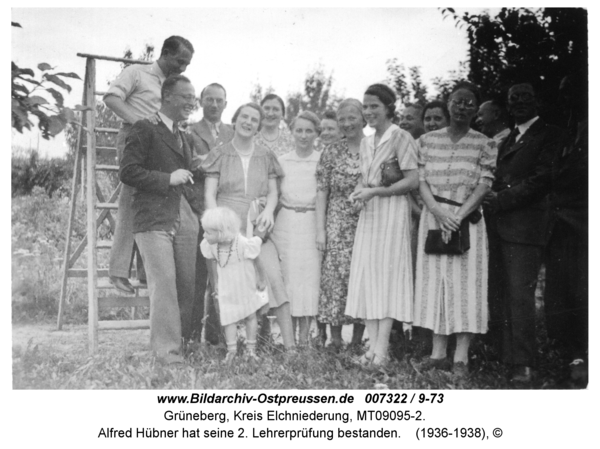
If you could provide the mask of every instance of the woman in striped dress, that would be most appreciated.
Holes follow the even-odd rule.
[[[413,282],[410,242],[410,208],[406,194],[418,186],[416,144],[411,135],[391,122],[394,116],[396,96],[387,85],[376,84],[369,87],[365,93],[363,104],[364,117],[369,125],[376,130],[375,134],[364,138],[361,143],[360,154],[361,179],[351,196],[351,200],[363,206],[356,231],[350,273],[348,299],[345,313],[351,317],[364,319],[369,337],[369,349],[361,359],[359,363],[379,365],[387,361],[389,338],[394,319],[404,322],[412,322]],[[388,187],[382,185],[381,164],[395,157],[403,174],[402,179]]]
[[[484,220],[480,219],[476,224],[469,223],[470,249],[462,255],[425,254],[424,250],[427,234],[430,229],[440,229],[449,235],[451,231],[458,230],[461,222],[478,209],[485,195],[491,187],[497,152],[494,141],[469,128],[477,109],[478,95],[476,87],[468,83],[459,83],[453,90],[449,100],[450,123],[448,127],[425,134],[420,139],[419,167],[420,193],[426,206],[421,216],[419,230],[415,293],[414,325],[433,330],[433,350],[431,356],[415,366],[419,370],[450,367],[452,363],[447,358],[446,349],[449,334],[457,334],[457,345],[453,360],[455,374],[462,377],[468,373],[468,350],[472,335],[476,333],[486,333],[488,324],[487,286],[488,272],[488,244]],[[447,204],[448,200],[456,204]]]

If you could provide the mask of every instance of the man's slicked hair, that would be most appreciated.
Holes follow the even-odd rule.
[[[190,41],[182,37],[178,36],[171,36],[165,40],[162,47],[160,56],[167,54],[172,54],[170,55],[176,54],[180,49],[182,45],[193,54],[194,50],[193,46]]]

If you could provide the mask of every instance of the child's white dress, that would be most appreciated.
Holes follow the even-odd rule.
[[[204,238],[200,245],[200,249],[205,258],[217,260],[218,286],[218,297],[221,325],[233,324],[249,316],[262,307],[266,303],[257,295],[256,276],[254,264],[251,259],[255,259],[260,253],[262,241],[259,237],[246,238],[239,233],[230,246],[223,244],[220,251],[217,244],[211,245]]]

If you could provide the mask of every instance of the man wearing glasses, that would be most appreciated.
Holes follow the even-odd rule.
[[[133,231],[146,268],[150,299],[151,347],[154,354],[168,363],[182,362],[182,334],[190,327],[195,285],[195,267],[199,229],[197,193],[193,188],[195,182],[192,170],[192,153],[179,128],[179,123],[189,117],[195,106],[195,91],[189,80],[180,74],[166,78],[161,90],[162,103],[155,120],[140,120],[133,125],[128,135],[120,170],[120,178],[123,183],[135,189],[132,206],[134,212]]]
[[[499,146],[496,174],[492,189],[484,201],[485,210],[489,217],[490,271],[489,277],[491,330],[501,344],[503,361],[513,367],[513,382],[531,383],[536,350],[535,321],[535,294],[536,282],[542,259],[542,252],[548,237],[548,195],[551,185],[552,162],[564,143],[564,136],[561,130],[544,122],[538,115],[537,103],[533,86],[528,83],[512,85],[508,93],[508,108],[515,121],[515,127]]]
[[[194,166],[198,165],[209,153],[213,149],[232,140],[234,134],[233,127],[222,122],[222,114],[227,105],[225,88],[217,83],[211,83],[203,89],[200,96],[200,105],[203,111],[203,116],[202,120],[191,125],[187,137],[195,158]],[[196,265],[196,291],[192,317],[192,333],[191,338],[200,341],[203,325],[203,317],[207,315],[205,326],[205,340],[214,345],[218,345],[221,328],[218,313],[213,302],[209,299],[205,306],[205,295],[207,280],[207,271],[206,262],[200,251],[198,251]],[[194,187],[198,192],[198,197],[203,199],[203,178]],[[200,236],[204,231],[200,229]]]

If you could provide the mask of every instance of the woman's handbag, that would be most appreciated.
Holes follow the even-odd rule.
[[[425,244],[425,254],[439,254],[462,255],[470,249],[469,223],[475,224],[481,220],[482,216],[480,211],[476,209],[463,220],[458,231],[453,231],[447,244],[442,240],[442,230],[429,230],[427,236]],[[445,198],[434,195],[434,199],[439,202],[448,204],[459,207],[463,204]]]
[[[382,184],[384,187],[388,187],[403,179],[404,177],[402,170],[400,169],[397,157],[391,159],[386,161],[381,164],[381,170]]]
[[[433,230],[429,230],[427,236],[425,244],[425,254],[432,254],[462,255],[470,249],[470,241],[469,228],[470,222],[467,220],[463,220],[458,231],[452,231],[450,239],[446,244],[443,240],[442,235],[443,231],[439,229]]]

